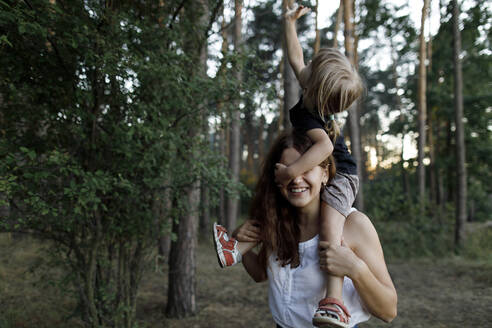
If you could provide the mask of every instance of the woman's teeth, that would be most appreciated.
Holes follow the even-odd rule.
[[[298,193],[303,192],[307,190],[307,188],[291,188],[290,192],[291,191],[293,193]]]

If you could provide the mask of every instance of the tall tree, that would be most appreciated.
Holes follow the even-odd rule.
[[[343,13],[343,6],[344,0],[340,0],[339,9],[338,7],[337,14],[334,29],[333,40],[332,47],[337,48],[338,46],[338,34],[340,26],[342,21]]]
[[[357,165],[357,174],[360,180],[359,191],[356,200],[356,207],[363,210],[362,172],[362,167],[363,163],[362,158],[362,152],[360,140],[360,120],[357,100],[350,108],[348,111],[348,119],[350,138],[351,151]],[[353,0],[345,0],[343,5],[344,11],[345,41],[345,51],[346,55],[354,66],[356,66],[355,61],[356,56],[354,46],[354,29]]]
[[[239,182],[240,160],[240,116],[239,105],[231,111],[230,130],[229,166],[231,177],[232,182]],[[233,39],[235,53],[237,57],[235,69],[235,76],[238,83],[240,84],[242,77],[242,66],[240,56],[242,52],[242,0],[235,0],[234,30]],[[235,195],[229,195],[227,202],[227,219],[226,226],[231,232],[235,227],[238,214],[239,204],[239,198]]]
[[[453,48],[454,70],[454,97],[455,117],[456,133],[455,131],[457,180],[456,205],[455,245],[460,248],[463,244],[464,234],[464,225],[466,221],[467,180],[467,175],[465,163],[465,151],[463,113],[463,86],[462,67],[460,55],[461,53],[461,35],[459,26],[460,20],[459,21],[460,10],[457,0],[452,0],[453,12]]]
[[[166,316],[179,318],[193,315],[196,311],[196,280],[195,276],[196,266],[196,259],[195,254],[197,239],[197,228],[200,198],[200,181],[197,177],[192,183],[185,187],[181,195],[177,196],[183,199],[188,210],[182,214],[179,221],[173,221],[173,232],[177,238],[171,244],[169,268],[168,290],[166,312]],[[185,6],[185,18],[190,24],[185,30],[185,49],[188,54],[198,65],[189,70],[190,75],[196,74],[199,79],[205,77],[206,71],[206,49],[207,45],[205,33],[197,37],[193,22],[196,22],[200,31],[205,31],[209,20],[209,9],[206,0],[200,0],[193,4]],[[189,161],[190,165],[189,169],[193,171],[198,169],[193,166],[200,154],[190,145],[200,139],[199,130],[191,125],[186,134],[186,139],[189,144],[186,149],[178,149],[177,156],[182,157],[183,162]],[[197,104],[201,108],[197,116],[205,116],[203,104]]]
[[[421,22],[419,60],[418,96],[418,129],[419,133],[418,144],[418,179],[419,195],[421,206],[423,206],[425,201],[425,167],[424,162],[425,154],[426,132],[427,109],[426,102],[426,80],[427,76],[426,71],[426,52],[425,29],[425,24],[429,3],[430,0],[424,0],[422,9]]]
[[[221,47],[222,61],[217,73],[217,79],[220,86],[225,85],[226,75],[225,77],[227,60],[226,59],[228,52],[229,43],[228,38],[228,31],[224,11],[226,7],[222,6],[222,12],[221,31],[222,43]],[[224,110],[224,102],[221,98],[217,106],[222,118],[218,133],[218,144],[219,152],[224,160],[228,158],[228,124]],[[219,195],[219,201],[217,214],[219,223],[226,226],[227,222],[227,199],[224,186],[220,186]]]
[[[314,8],[315,14],[315,39],[314,46],[313,51],[314,49],[314,54],[317,54],[320,48],[320,39],[319,20],[319,0],[316,0],[315,9]]]

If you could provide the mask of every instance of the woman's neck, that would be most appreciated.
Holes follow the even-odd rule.
[[[314,202],[303,208],[298,208],[297,215],[298,213],[298,222],[300,230],[301,238],[300,242],[308,240],[312,238],[319,233],[319,227],[320,205],[320,201]]]

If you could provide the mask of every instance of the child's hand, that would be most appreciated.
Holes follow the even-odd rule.
[[[288,166],[285,165],[280,163],[276,163],[275,166],[275,180],[278,185],[282,185],[283,186],[287,185],[293,178],[290,174],[288,167]]]
[[[310,11],[311,11],[311,9],[302,5],[296,6],[296,4],[293,8],[287,7],[287,10],[285,14],[285,18],[288,20],[294,21],[298,19]]]

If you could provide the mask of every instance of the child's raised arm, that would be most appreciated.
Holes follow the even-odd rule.
[[[297,36],[296,25],[296,20],[303,16],[305,14],[310,11],[310,8],[305,7],[301,5],[296,8],[289,8],[288,6],[285,16],[285,34],[287,53],[288,58],[291,65],[298,80],[300,76],[300,72],[305,68],[303,53],[300,43]]]

